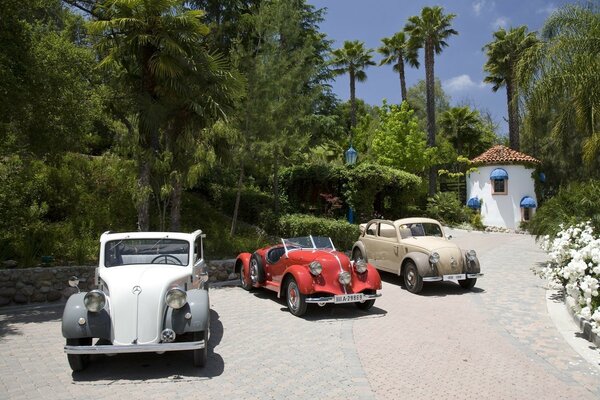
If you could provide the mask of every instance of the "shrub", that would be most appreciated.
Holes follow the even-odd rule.
[[[452,192],[439,192],[429,199],[426,210],[429,217],[436,219],[448,225],[455,225],[469,221],[470,210],[460,202],[456,193]]]
[[[485,227],[482,221],[481,214],[477,211],[473,212],[472,213],[469,222],[473,229],[479,230],[483,230],[486,228]]]
[[[359,226],[348,223],[347,221],[324,218],[300,214],[293,214],[280,217],[279,222],[279,229],[281,237],[295,237],[311,235],[316,236],[329,236],[338,250],[350,250],[353,244],[357,239],[360,233]]]
[[[238,219],[250,224],[259,224],[262,219],[262,215],[273,208],[274,201],[272,195],[261,191],[260,189],[250,186],[243,189],[241,193],[240,202],[238,213]],[[237,193],[237,188],[227,188],[217,185],[211,188],[212,192],[212,196],[215,203],[222,212],[228,215],[232,215],[234,210]],[[280,199],[280,208],[285,209],[287,204],[285,199]]]

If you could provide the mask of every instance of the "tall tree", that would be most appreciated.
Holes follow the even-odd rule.
[[[408,46],[408,41],[406,33],[402,31],[395,33],[392,37],[380,39],[384,44],[378,48],[378,52],[382,54],[384,58],[380,61],[380,65],[392,64],[393,68],[393,71],[398,72],[400,80],[401,96],[402,101],[407,101],[407,93],[405,71],[405,63],[407,63],[411,66],[416,68],[420,67],[415,49]]]
[[[492,145],[494,136],[493,132],[485,128],[478,111],[472,110],[466,105],[461,107],[453,107],[441,115],[440,122],[440,128],[441,134],[445,136],[455,148],[458,155],[473,158]]]
[[[358,41],[345,41],[343,47],[332,51],[332,64],[335,68],[333,72],[337,75],[348,73],[350,82],[351,121],[351,129],[356,126],[356,81],[363,82],[368,78],[364,70],[369,66],[376,65],[372,60],[372,49],[365,49],[364,42]]]
[[[139,146],[138,165],[138,228],[143,231],[150,229],[149,202],[151,190],[151,171],[154,159],[160,152],[160,126],[164,121],[163,93],[176,87],[184,74],[194,68],[192,58],[195,53],[205,51],[202,45],[202,39],[208,32],[208,28],[202,21],[203,12],[186,8],[180,0],[107,0],[98,3],[92,11],[99,19],[90,23],[90,31],[98,37],[97,47],[102,59],[100,65],[115,68],[117,75],[128,88],[135,103],[138,125]]]
[[[501,87],[506,86],[508,114],[509,136],[509,142],[512,149],[519,150],[519,121],[518,98],[518,84],[516,72],[517,65],[527,50],[536,44],[538,40],[535,32],[527,32],[527,26],[523,26],[516,28],[512,28],[507,31],[503,28],[501,28],[493,34],[494,40],[484,47],[488,59],[483,69],[489,74],[484,79],[484,81],[493,85],[492,90],[496,93]]]
[[[456,14],[443,14],[443,8],[437,6],[432,7],[424,7],[421,11],[421,16],[411,16],[408,21],[404,29],[410,35],[409,46],[414,49],[424,48],[424,54],[426,78],[427,96],[427,121],[428,147],[435,147],[436,128],[435,111],[435,96],[434,85],[435,81],[434,70],[434,56],[441,53],[444,47],[448,46],[446,40],[453,35],[458,35],[457,31],[451,28],[451,23]],[[436,193],[436,179],[437,173],[434,165],[429,170],[429,195],[432,196]]]

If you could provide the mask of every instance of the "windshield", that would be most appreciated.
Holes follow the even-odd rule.
[[[189,263],[189,243],[184,240],[169,239],[164,238],[160,239],[128,239],[109,241],[105,244],[105,267],[111,267],[123,265],[148,264],[166,264],[184,266]]]
[[[328,237],[314,236],[304,236],[306,237],[286,238],[281,238],[286,251],[287,252],[294,250],[307,249],[317,250],[318,249],[325,249],[336,250],[330,238]]]
[[[400,229],[409,229],[411,236],[415,237],[422,236],[426,236],[443,237],[443,233],[441,229],[440,225],[433,223],[413,223],[409,224],[400,225]]]

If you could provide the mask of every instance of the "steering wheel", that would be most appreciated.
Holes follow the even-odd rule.
[[[176,257],[172,255],[166,254],[162,255],[160,255],[154,258],[151,262],[152,264],[156,263],[160,263],[169,264],[168,259],[173,259],[176,263],[176,265],[183,265],[183,263]],[[164,262],[155,262],[160,259],[161,259],[164,258]]]

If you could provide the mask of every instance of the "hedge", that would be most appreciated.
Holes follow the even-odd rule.
[[[339,220],[317,217],[309,215],[297,214],[291,214],[280,217],[279,224],[280,235],[283,237],[295,237],[312,235],[315,236],[329,236],[332,240],[337,249],[343,251],[351,249],[353,244],[358,238],[360,233],[359,226],[351,224],[344,220]]]

